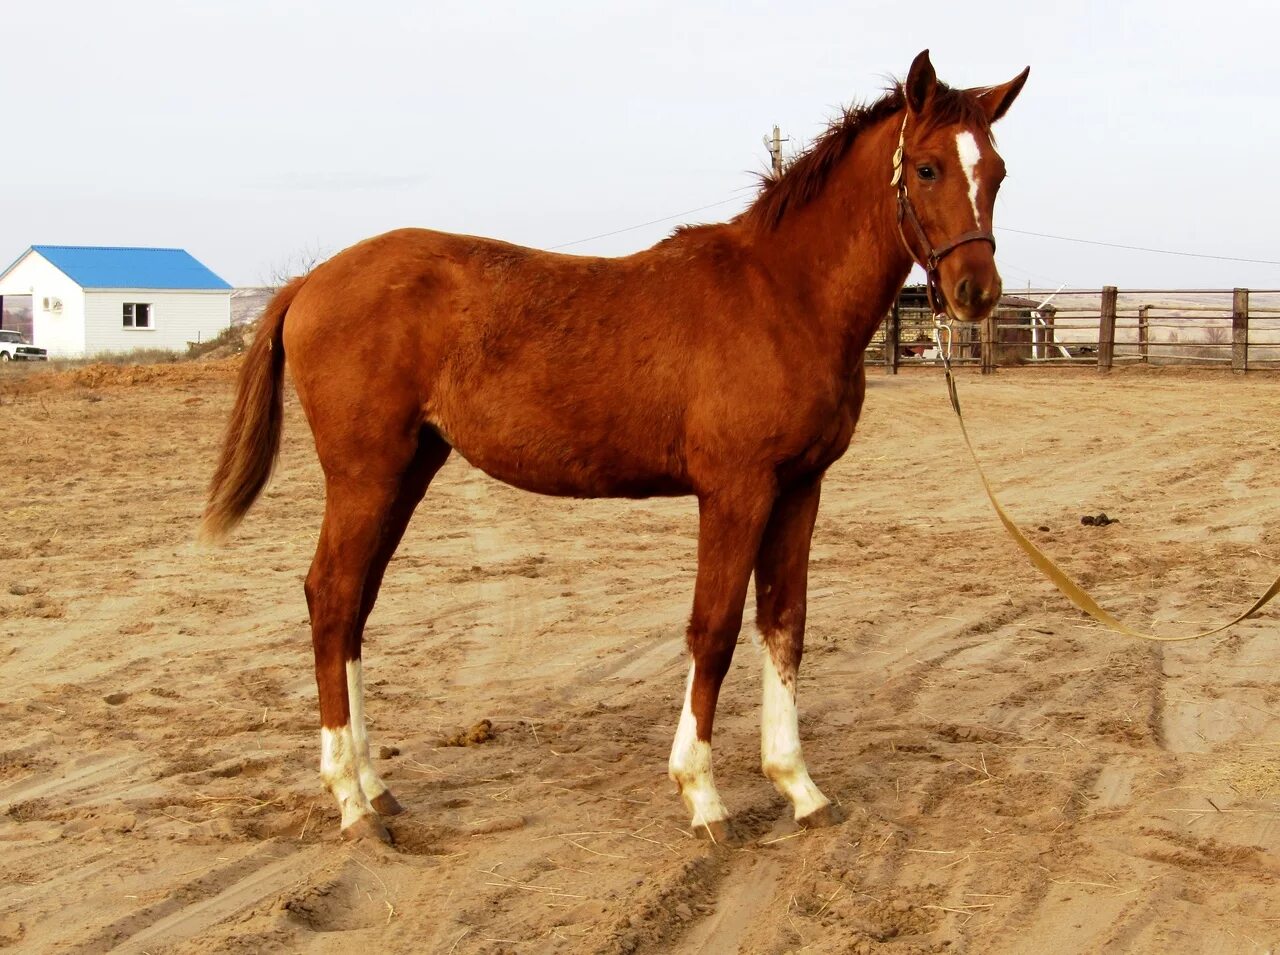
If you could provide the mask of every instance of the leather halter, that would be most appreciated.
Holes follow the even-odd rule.
[[[941,288],[939,265],[944,258],[958,247],[971,242],[980,241],[989,242],[994,253],[996,246],[995,237],[991,231],[974,230],[961,234],[936,249],[930,242],[908,194],[904,169],[905,131],[909,112],[904,114],[898,145],[893,157],[894,172],[891,184],[897,189],[897,222],[899,234],[904,246],[911,258],[925,270],[927,295],[930,307],[937,317],[950,317],[949,303]],[[910,224],[921,247],[927,251],[923,257],[917,254],[907,236],[903,226],[904,221]]]

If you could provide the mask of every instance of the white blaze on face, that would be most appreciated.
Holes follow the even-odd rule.
[[[372,808],[360,785],[355,742],[350,724],[341,727],[321,729],[321,777],[338,802],[341,813],[341,825],[344,830],[363,816],[372,814]]]
[[[968,192],[974,214],[975,226],[981,229],[981,219],[977,202],[979,187],[979,183],[976,177],[976,169],[981,156],[979,144],[971,132],[965,131],[958,134],[956,138],[957,150],[961,166],[968,183]]]
[[[369,750],[363,700],[364,693],[362,667],[362,661],[358,659],[347,661],[346,669],[349,708],[358,780],[366,797],[371,801],[386,791],[387,787],[373,770]]]
[[[776,787],[793,805],[796,819],[800,820],[830,803],[811,780],[802,756],[798,728],[798,714],[795,702],[794,675],[788,685],[784,683],[769,652],[762,652],[763,666],[763,684],[761,746],[762,765],[765,775],[773,781]]]
[[[696,827],[726,819],[728,815],[715,787],[712,775],[710,743],[698,739],[696,719],[691,709],[691,697],[696,664],[691,663],[682,712],[673,743],[669,764],[669,775],[678,786],[682,797],[692,816],[692,824]]]

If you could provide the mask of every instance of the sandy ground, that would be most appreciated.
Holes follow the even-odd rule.
[[[872,378],[864,420],[850,454],[830,473],[814,548],[808,651],[799,687],[807,758],[814,776],[849,816],[836,828],[799,833],[758,767],[758,657],[745,633],[716,721],[716,779],[749,840],[740,848],[713,848],[693,838],[664,770],[686,674],[681,640],[694,571],[695,508],[691,501],[581,502],[535,498],[496,484],[454,458],[437,479],[394,562],[367,637],[369,706],[379,767],[410,811],[392,822],[397,848],[340,843],[335,809],[318,781],[316,715],[302,586],[319,520],[321,478],[294,402],[277,479],[228,548],[201,552],[191,538],[231,390],[227,365],[160,369],[81,371],[39,391],[10,376],[0,383],[0,942],[21,951],[740,952],[1264,952],[1280,946],[1280,609],[1207,641],[1159,647],[1103,633],[1064,603],[1001,535],[966,463],[936,373]],[[1004,371],[990,380],[965,374],[961,388],[979,445],[1014,515],[1127,621],[1181,630],[1228,616],[1280,571],[1280,390],[1274,377],[1179,371]],[[443,738],[488,718],[495,737],[479,746],[441,746]],[[1080,515],[1106,510],[1119,524],[1082,527]]]

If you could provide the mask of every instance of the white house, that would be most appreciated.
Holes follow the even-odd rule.
[[[52,357],[79,357],[144,348],[185,350],[187,343],[212,338],[230,325],[231,286],[184,250],[170,249],[33,245],[0,275],[0,315],[6,323],[20,322],[24,313],[30,316],[30,329],[20,328],[35,345],[46,348]]]

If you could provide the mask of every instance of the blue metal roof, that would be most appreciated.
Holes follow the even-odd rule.
[[[229,290],[232,286],[182,249],[35,245],[30,248],[41,255],[83,288]]]

